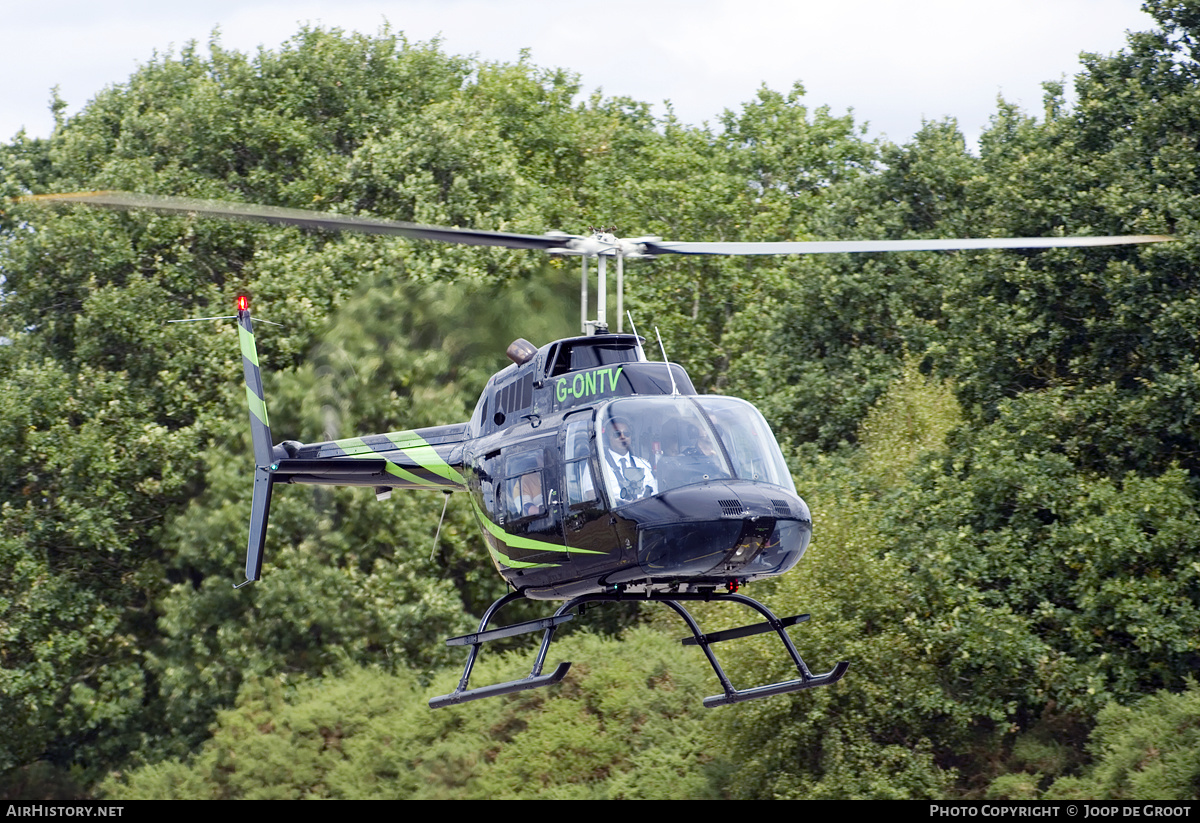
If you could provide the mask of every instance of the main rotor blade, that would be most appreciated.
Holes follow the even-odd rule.
[[[597,245],[600,236],[584,238],[558,233],[531,235],[424,225],[373,218],[233,202],[139,194],[116,191],[100,191],[65,194],[48,194],[25,197],[26,202],[77,203],[122,210],[144,209],[169,214],[186,214],[278,224],[333,231],[352,231],[471,245],[485,245],[589,255],[610,254],[623,244],[638,255],[757,255],[900,252],[987,249],[1034,249],[1142,244],[1176,240],[1173,236],[1145,235],[1082,237],[996,238],[904,240],[753,242],[681,242],[644,238],[624,242],[612,237]]]
[[[150,210],[167,214],[189,214],[333,231],[353,231],[362,233],[391,235],[461,244],[501,246],[511,248],[543,250],[562,247],[568,238],[564,235],[528,235],[414,224],[359,216],[329,214],[314,211],[221,201],[139,194],[116,191],[95,191],[78,193],[33,195],[22,199],[32,202],[53,203],[77,203],[120,210]]]
[[[1126,236],[1073,237],[898,240],[848,241],[744,242],[683,242],[651,241],[645,243],[646,254],[721,255],[759,255],[849,253],[989,249],[1026,249],[1102,246],[1153,243],[1175,240],[1174,236],[1152,235],[1132,235]]]

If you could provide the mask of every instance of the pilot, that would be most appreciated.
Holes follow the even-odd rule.
[[[609,420],[605,428],[605,446],[601,448],[606,484],[615,497],[614,503],[624,503],[650,496],[658,492],[658,486],[651,467],[647,461],[634,455],[630,450],[632,431],[629,421],[622,417],[615,417]]]

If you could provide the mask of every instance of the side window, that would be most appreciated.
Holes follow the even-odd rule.
[[[475,464],[474,478],[478,484],[479,493],[484,509],[493,521],[502,523],[504,520],[503,513],[497,505],[497,479],[493,474],[499,468],[498,450],[490,453]]]
[[[574,508],[594,503],[597,499],[596,489],[589,463],[589,420],[585,417],[581,416],[567,424],[566,430],[564,456],[566,463],[566,486],[568,508]]]
[[[547,513],[546,491],[542,449],[537,449],[513,455],[507,459],[504,484],[504,507],[508,524],[513,524],[522,521],[526,522],[544,517]]]

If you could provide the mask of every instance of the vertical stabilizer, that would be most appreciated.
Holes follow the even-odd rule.
[[[237,316],[255,463],[252,509],[248,539],[246,567],[246,583],[260,579],[264,546],[274,477],[271,472],[272,456],[272,441],[250,312],[247,298],[241,295],[237,302]]]

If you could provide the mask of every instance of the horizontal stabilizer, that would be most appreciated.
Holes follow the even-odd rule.
[[[370,477],[385,474],[387,465],[387,459],[331,458],[327,459],[282,459],[271,465],[270,472],[279,479],[296,475],[309,475],[328,478],[336,484],[336,478],[355,477]]]

